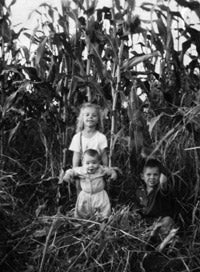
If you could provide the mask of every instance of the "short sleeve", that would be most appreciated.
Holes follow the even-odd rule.
[[[70,150],[74,152],[81,152],[80,141],[80,132],[78,132],[78,133],[74,135],[70,144],[69,149]]]
[[[101,133],[100,132],[101,137],[100,138],[99,144],[99,148],[101,151],[101,152],[106,148],[108,147],[107,139],[105,135]]]
[[[82,135],[82,139],[80,139],[81,135],[80,131],[76,134],[74,136],[69,147],[69,150],[77,152],[83,152],[88,149],[93,149],[97,150],[100,154],[102,153],[104,149],[108,147],[107,139],[106,136],[98,131],[93,137],[89,138],[87,138]]]

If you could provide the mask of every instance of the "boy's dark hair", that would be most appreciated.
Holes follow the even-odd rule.
[[[83,158],[84,156],[84,155],[88,155],[92,157],[97,157],[99,159],[100,158],[99,155],[98,151],[94,149],[89,149],[85,150],[85,152],[83,154]]]
[[[158,168],[160,173],[161,173],[162,169],[162,165],[161,164],[158,160],[153,158],[149,158],[145,163],[143,169],[144,172],[145,168],[149,168],[147,167],[152,168],[156,168],[154,167]]]

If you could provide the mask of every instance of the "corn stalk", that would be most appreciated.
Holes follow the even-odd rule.
[[[4,151],[3,145],[4,141],[4,132],[3,127],[0,131],[0,154],[2,155]],[[4,80],[0,82],[0,86],[1,100],[1,107],[3,107],[4,101]],[[2,60],[4,60],[4,55],[3,57],[4,53],[3,54],[4,50],[4,43],[2,38],[2,43],[1,50],[2,54],[1,55]],[[0,167],[0,169],[3,169],[3,160],[1,160]],[[0,170],[0,177],[2,173]]]
[[[86,45],[87,55],[86,72],[86,76],[88,81],[89,79],[91,65],[90,54],[91,47],[91,43],[88,33],[86,33],[85,36]],[[86,87],[87,91],[87,94],[88,102],[91,102],[92,98],[91,91],[89,86]],[[86,31],[88,30],[89,26],[89,17],[87,14],[86,27]],[[86,1],[86,7],[88,11],[89,8],[89,0]]]
[[[120,87],[121,75],[120,70],[122,63],[122,57],[124,46],[124,42],[122,39],[121,41],[118,54],[118,63],[116,69],[116,73],[114,77],[115,79],[116,77],[116,88],[115,88],[112,83],[112,105],[111,124],[111,134],[110,143],[109,162],[109,166],[111,166],[111,162],[114,149],[115,141],[115,132],[116,114],[116,107],[118,96],[120,92]]]
[[[139,99],[138,101],[137,90],[137,84],[136,80],[134,80],[133,85],[131,89],[130,95],[129,112],[129,118],[130,122],[129,133],[131,143],[130,144],[129,150],[132,151],[133,148],[133,146],[136,153],[136,157],[137,156],[140,150],[143,145],[143,122],[142,113],[140,112]]]

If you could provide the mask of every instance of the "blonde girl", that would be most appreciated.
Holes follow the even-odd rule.
[[[102,119],[101,110],[99,106],[95,104],[90,103],[86,103],[81,106],[80,113],[77,119],[77,126],[76,133],[73,137],[69,148],[73,153],[72,166],[73,168],[81,165],[82,156],[84,152],[88,149],[92,149],[97,150],[99,154],[101,159],[101,163],[106,166],[108,165],[108,161],[107,150],[108,145],[106,136],[101,132],[103,128],[103,123]],[[77,193],[79,192],[79,188],[77,188]]]

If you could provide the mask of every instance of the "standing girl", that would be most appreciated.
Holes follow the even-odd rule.
[[[77,120],[77,124],[76,133],[73,137],[70,145],[69,150],[73,151],[72,168],[76,167],[81,165],[82,155],[87,149],[93,149],[97,150],[99,154],[101,159],[101,163],[106,166],[108,165],[108,161],[107,150],[108,145],[106,136],[100,132],[103,127],[103,122],[101,116],[101,111],[99,106],[95,104],[89,103],[85,103],[81,108],[80,113]],[[79,181],[77,185],[77,195],[80,190]]]

